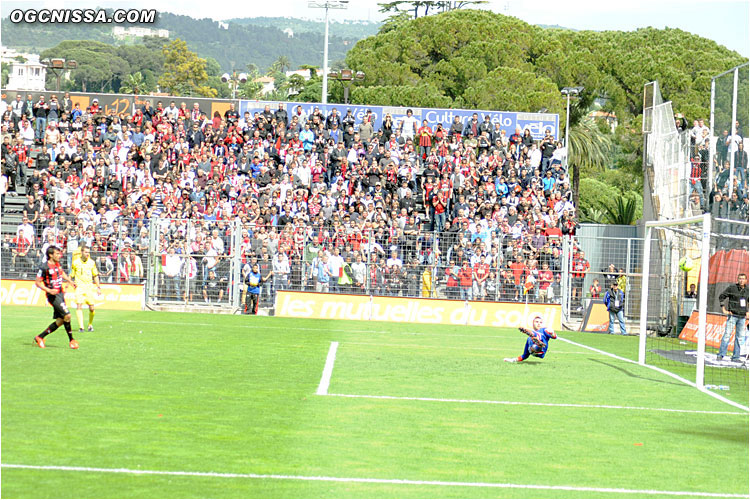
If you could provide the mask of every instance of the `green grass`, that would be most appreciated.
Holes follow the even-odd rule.
[[[503,363],[501,358],[519,354],[525,338],[515,331],[500,329],[145,312],[129,313],[101,311],[96,318],[97,332],[77,335],[82,348],[70,351],[63,330],[50,334],[45,351],[32,346],[32,337],[50,322],[49,310],[6,306],[2,310],[2,463],[100,468],[434,481],[748,494],[748,415],[665,375],[557,340],[552,342],[547,359],[518,364]],[[57,470],[26,470],[2,468],[3,498],[122,498],[373,497],[619,498],[684,497],[647,493],[316,481],[287,479],[169,476]],[[740,414],[679,413],[651,410],[334,397],[315,395],[332,340],[340,343],[328,393],[337,394],[560,404],[601,405],[728,412]],[[637,338],[566,332],[563,337],[633,359],[636,355]]]
[[[741,404],[747,407],[749,402],[748,370],[713,366],[706,364],[704,370],[704,384],[709,385],[730,387],[730,390],[714,390],[715,393]],[[652,351],[656,350],[677,351],[695,351],[698,347],[690,342],[683,341],[678,338],[664,337],[650,337],[647,341],[647,363],[663,368],[688,380],[695,381],[696,373],[696,368],[694,364],[687,364],[668,360]],[[706,351],[710,356],[714,356],[718,353],[718,349],[706,345]]]

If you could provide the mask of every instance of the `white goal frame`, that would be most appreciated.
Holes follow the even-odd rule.
[[[711,229],[711,215],[707,213],[700,216],[671,220],[646,222],[642,273],[643,279],[639,332],[639,349],[638,364],[646,366],[647,322],[649,281],[651,250],[651,240],[654,229],[675,227],[690,224],[702,223],[701,234],[701,261],[698,306],[699,318],[697,336],[698,340],[695,382],[696,387],[701,390],[705,390],[704,376],[705,372],[705,351],[707,316],[708,284]]]

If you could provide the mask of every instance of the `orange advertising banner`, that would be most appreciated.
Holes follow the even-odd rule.
[[[715,348],[719,348],[725,330],[726,316],[717,314],[707,313],[707,317],[706,346],[710,346]],[[697,335],[699,320],[699,316],[698,311],[693,311],[688,321],[678,337],[683,340],[687,340],[696,343],[698,342]],[[732,332],[729,344],[728,350],[733,351],[734,343],[734,332]]]
[[[552,304],[530,304],[456,301],[450,300],[330,294],[281,291],[276,293],[275,316],[285,317],[396,322],[497,327],[529,327],[534,316],[541,315],[546,326],[553,329],[561,329],[561,306]]]
[[[123,310],[143,310],[143,285],[117,284],[102,284],[102,293],[95,306],[102,309]],[[26,280],[0,280],[0,305],[5,306],[15,305],[32,306],[48,306],[45,293],[36,286],[34,281]],[[71,287],[65,285],[66,302],[69,308],[75,307],[75,293]]]
[[[606,306],[602,300],[591,300],[588,305],[584,319],[581,325],[580,331],[591,332],[608,332],[609,326],[609,313],[607,310]]]

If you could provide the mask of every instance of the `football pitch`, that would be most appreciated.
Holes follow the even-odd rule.
[[[638,338],[567,332],[551,342],[546,359],[504,364],[503,358],[520,354],[526,337],[510,329],[146,312],[98,311],[93,333],[76,334],[81,349],[70,350],[63,328],[51,334],[43,351],[33,345],[33,337],[51,322],[50,308],[2,307],[2,498],[311,498],[330,497],[359,498],[647,498],[748,497],[748,414],[659,372],[587,348],[593,348],[636,360]]]

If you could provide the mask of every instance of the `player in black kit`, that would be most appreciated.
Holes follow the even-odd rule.
[[[62,253],[61,249],[53,245],[46,250],[47,261],[41,264],[35,282],[36,286],[46,293],[47,300],[53,308],[53,316],[54,322],[33,339],[40,348],[45,348],[44,338],[64,324],[69,340],[70,349],[78,349],[79,345],[72,335],[71,316],[64,299],[63,287],[63,281],[66,281],[75,287],[74,283],[65,272],[60,264]]]

